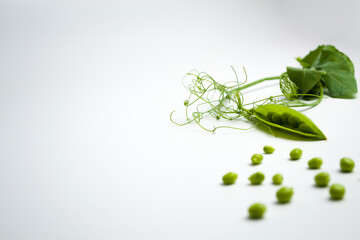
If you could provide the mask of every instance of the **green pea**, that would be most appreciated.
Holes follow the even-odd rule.
[[[263,159],[263,156],[260,154],[254,154],[253,156],[252,154],[251,160],[253,164],[253,165],[257,165],[261,163]]]
[[[282,203],[286,203],[290,202],[291,199],[293,195],[293,188],[291,187],[283,187],[281,188],[277,191],[276,196],[278,200],[278,202]]]
[[[308,161],[308,165],[310,169],[320,169],[323,162],[321,158],[317,157],[316,158],[312,158],[312,159]]]
[[[298,128],[300,120],[298,117],[294,116],[290,116],[288,120],[290,126],[294,128]]]
[[[302,150],[298,148],[293,149],[290,153],[290,158],[293,160],[297,160],[301,158],[302,154]]]
[[[271,146],[267,146],[269,145],[263,147],[263,151],[267,154],[271,154],[276,150]]]
[[[272,179],[273,180],[273,184],[276,185],[281,185],[283,181],[284,178],[283,178],[282,174],[275,174]]]
[[[225,174],[222,179],[223,179],[223,183],[226,185],[230,185],[235,183],[237,179],[238,175],[237,174],[233,172],[228,172],[230,173]]]
[[[252,185],[259,185],[264,181],[265,177],[265,175],[264,174],[260,172],[257,172],[253,174],[247,179],[249,179]]]
[[[322,187],[326,187],[330,181],[330,175],[328,173],[324,172],[317,174],[314,179],[317,186]]]
[[[309,134],[313,133],[313,132],[312,128],[307,124],[303,123],[299,125],[299,130],[302,132],[307,133],[311,133]]]
[[[282,117],[282,122],[285,124],[289,124],[289,117],[292,115],[290,113],[284,112],[283,114],[282,112],[281,119]]]
[[[343,185],[339,184],[333,184],[332,186],[331,184],[330,190],[329,190],[331,198],[334,200],[339,200],[343,198],[345,194],[346,190],[345,192],[345,187]]]
[[[271,111],[267,113],[267,118],[268,118],[271,123],[272,121],[272,116],[277,113],[274,113],[276,112]]]
[[[345,157],[340,160],[340,166],[342,171],[345,172],[352,172],[355,166],[355,165],[354,161],[350,158]]]
[[[280,125],[282,125],[282,119],[280,114],[276,113],[273,114],[271,119],[273,123]]]
[[[256,203],[252,205],[251,205],[248,210],[250,218],[254,219],[258,219],[262,218],[266,211],[266,206],[264,204],[260,203]]]

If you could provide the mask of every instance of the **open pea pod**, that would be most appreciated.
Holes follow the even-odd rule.
[[[307,117],[303,114],[297,111],[285,106],[273,104],[267,104],[265,105],[261,105],[252,110],[253,111],[255,118],[267,125],[281,129],[304,136],[313,138],[317,138],[321,140],[326,140],[327,138],[317,126]]]

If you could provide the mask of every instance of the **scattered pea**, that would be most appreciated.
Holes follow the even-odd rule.
[[[257,172],[253,174],[249,177],[249,179],[252,185],[259,185],[264,181],[265,177],[265,175],[264,174],[260,172]]]
[[[223,182],[225,185],[229,185],[234,184],[237,179],[238,175],[237,174],[233,172],[228,172],[230,173],[225,174],[222,179],[223,179]]]
[[[281,188],[277,191],[276,196],[278,200],[278,202],[282,203],[286,203],[290,202],[291,199],[293,195],[293,188],[291,187],[283,187]]]
[[[276,150],[271,146],[267,145],[263,147],[263,151],[267,154],[271,154]]]
[[[258,219],[262,218],[264,214],[266,211],[266,206],[264,204],[260,203],[256,203],[252,205],[251,205],[248,210],[250,218],[254,219]]]
[[[290,158],[293,160],[297,160],[301,158],[302,154],[302,150],[298,148],[293,149],[290,153]]]
[[[251,160],[253,164],[253,165],[257,165],[261,163],[263,159],[263,156],[260,154],[254,154],[253,156],[252,154]]]
[[[320,169],[323,162],[321,158],[317,157],[315,157],[308,161],[308,165],[310,169]]]
[[[328,173],[324,172],[317,174],[314,179],[317,186],[322,187],[326,187],[330,181],[330,175]]]
[[[345,172],[352,172],[353,168],[354,170],[355,165],[354,161],[350,158],[345,157],[340,160],[340,166],[342,171]]]
[[[329,190],[331,198],[335,200],[339,200],[342,199],[345,194],[345,187],[343,185],[339,184],[333,184],[332,186],[331,184],[330,190]]]
[[[284,178],[283,178],[282,174],[275,174],[272,179],[273,180],[273,184],[276,185],[281,185],[283,181]]]

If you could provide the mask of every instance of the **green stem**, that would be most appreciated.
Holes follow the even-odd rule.
[[[309,104],[302,101],[301,102],[300,104],[290,104],[289,107],[293,107],[291,108],[298,107],[314,107],[318,105],[322,101],[323,97],[323,87],[324,86],[320,85],[320,95],[319,95],[317,100],[315,102],[311,103],[309,103]]]
[[[265,81],[272,80],[278,80],[282,77],[280,76],[275,76],[273,77],[269,77],[260,79],[247,84],[232,90],[231,92],[234,92],[242,90],[252,86],[260,83]]]

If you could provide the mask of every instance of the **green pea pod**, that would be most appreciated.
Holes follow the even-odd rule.
[[[252,110],[256,119],[267,125],[281,129],[307,137],[316,138],[323,140],[327,139],[320,129],[307,117],[303,114],[297,111],[285,106],[273,104],[268,104],[264,105],[261,105]]]

